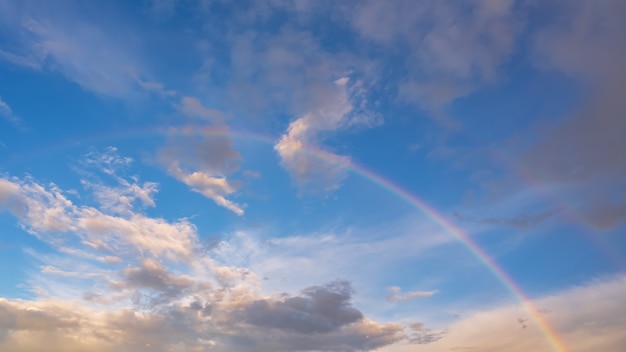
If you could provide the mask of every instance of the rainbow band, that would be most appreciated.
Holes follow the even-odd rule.
[[[541,314],[537,308],[507,273],[480,247],[461,229],[457,227],[423,200],[405,190],[379,175],[347,159],[319,149],[303,145],[301,151],[313,157],[332,163],[337,164],[388,191],[418,210],[440,226],[466,247],[504,286],[521,304],[535,324],[543,334],[553,350],[557,352],[567,352],[568,350],[563,342]],[[84,142],[91,143],[107,141],[116,138],[125,138],[142,136],[165,135],[203,135],[242,138],[269,144],[273,146],[278,141],[275,137],[241,131],[233,131],[225,127],[209,127],[188,126],[175,128],[155,128],[136,130],[128,130],[111,135],[103,135],[86,137],[80,141],[72,141],[56,148],[46,148],[45,154],[57,152],[74,146],[78,143]],[[29,156],[21,155],[21,159]]]

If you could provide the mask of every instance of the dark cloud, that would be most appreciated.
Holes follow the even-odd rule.
[[[325,286],[317,286],[308,288],[302,291],[302,296],[291,297],[281,301],[258,300],[250,304],[244,311],[244,318],[246,322],[256,326],[278,329],[302,333],[327,333],[338,329],[345,325],[357,322],[363,319],[363,314],[352,306],[350,302],[352,289],[348,282],[338,281]]]

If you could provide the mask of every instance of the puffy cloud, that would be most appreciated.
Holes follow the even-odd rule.
[[[390,302],[404,302],[413,300],[418,299],[430,297],[437,293],[439,291],[416,291],[404,293],[401,293],[401,288],[396,286],[388,288],[387,300]]]
[[[244,311],[244,319],[252,325],[307,334],[318,333],[327,333],[338,329],[345,325],[357,322],[363,319],[363,314],[349,304],[352,293],[352,289],[349,283],[338,281],[323,287],[311,287],[302,291],[303,296],[292,297],[279,301],[259,300],[251,303]]]

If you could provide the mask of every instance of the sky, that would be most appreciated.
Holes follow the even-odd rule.
[[[0,0],[0,351],[346,351],[420,352],[461,351],[620,352],[626,345],[626,64],[626,2],[619,0],[292,0],[219,0],[57,1]]]

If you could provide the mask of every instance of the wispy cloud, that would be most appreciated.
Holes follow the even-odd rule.
[[[43,186],[32,179],[0,179],[0,209],[9,210],[30,232],[48,243],[52,249],[51,253],[41,254],[31,250],[33,256],[42,262],[39,272],[32,274],[30,284],[37,297],[31,300],[0,299],[0,321],[8,323],[1,325],[0,349],[37,350],[54,340],[52,351],[93,350],[97,351],[202,350],[226,351],[331,350],[359,351],[376,349],[407,338],[403,325],[376,323],[352,304],[353,290],[350,282],[340,281],[305,288],[296,294],[267,296],[261,293],[259,287],[260,279],[249,268],[223,264],[207,255],[198,245],[199,239],[195,226],[184,219],[173,223],[139,214],[131,207],[125,215],[116,215],[106,210],[76,205],[63,196],[63,191],[54,185]],[[106,157],[91,155],[98,160],[112,160]]]
[[[354,107],[361,105],[364,98],[359,90],[359,82],[351,83],[349,77],[343,77],[334,81],[335,89],[335,94],[320,105],[290,123],[286,133],[279,139],[274,148],[281,158],[281,163],[291,175],[301,190],[328,192],[337,189],[346,175],[345,164],[349,163],[349,158],[326,151],[316,152],[321,147],[323,133],[333,133],[354,125],[366,125],[374,122],[365,112]]]
[[[403,293],[401,292],[401,288],[396,286],[387,288],[387,301],[392,302],[405,302],[423,298],[431,297],[439,291],[415,291]]]
[[[6,120],[14,125],[20,125],[21,123],[21,119],[15,114],[14,113],[10,106],[0,97],[0,116]]]
[[[514,45],[521,28],[520,20],[515,11],[516,2],[512,0],[475,2],[471,1],[446,2],[438,1],[428,1],[417,3],[409,0],[395,1],[388,3],[371,0],[356,5],[351,21],[356,31],[365,38],[378,42],[389,49],[400,46],[404,48],[406,77],[399,86],[400,96],[425,108],[436,110],[457,98],[466,95],[485,84],[491,83],[497,80],[502,66],[514,51]]]

